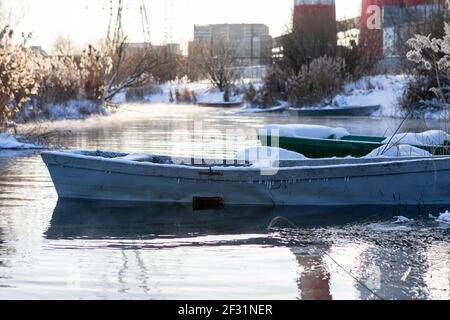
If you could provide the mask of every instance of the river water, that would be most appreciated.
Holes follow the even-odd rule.
[[[333,208],[302,207],[296,208],[230,207],[220,211],[193,211],[190,207],[174,206],[133,206],[122,204],[59,201],[45,166],[36,152],[0,151],[0,299],[300,299],[450,299],[450,226],[439,223],[429,217],[450,208],[383,207]],[[230,157],[242,148],[259,145],[251,131],[267,123],[310,123],[345,127],[352,133],[383,135],[394,132],[401,121],[397,119],[355,118],[314,119],[300,118],[291,114],[237,114],[231,110],[205,109],[187,106],[128,105],[111,117],[81,121],[67,121],[44,124],[51,130],[72,130],[50,141],[64,148],[134,152],[149,152],[168,155]],[[421,131],[443,127],[440,122],[407,121],[401,131]],[[396,225],[394,217],[400,215],[410,218],[410,223]]]

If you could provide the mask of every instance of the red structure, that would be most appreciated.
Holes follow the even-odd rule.
[[[293,25],[295,31],[304,35],[305,40],[314,37],[323,41],[330,46],[336,46],[337,42],[336,10],[335,0],[295,0],[294,17]]]
[[[383,48],[382,11],[384,6],[412,6],[428,4],[435,1],[430,0],[362,0],[361,26],[360,27],[360,46],[363,53],[369,58],[380,59],[383,55]],[[378,28],[375,28],[374,22],[378,24]],[[374,19],[378,19],[380,21],[374,21]],[[374,16],[378,13],[378,17]]]

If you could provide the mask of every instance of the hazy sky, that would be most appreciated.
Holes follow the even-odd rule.
[[[164,34],[172,34],[172,42],[186,42],[193,37],[193,24],[222,23],[266,23],[270,28],[271,35],[276,36],[281,34],[290,20],[294,0],[145,0],[149,16],[152,42],[159,43],[166,41]],[[33,32],[34,36],[33,44],[50,48],[56,36],[61,35],[69,36],[81,45],[105,37],[108,23],[109,11],[109,0],[3,0],[5,7],[11,11],[16,20],[20,22],[16,29],[20,31]],[[133,42],[143,41],[143,34],[139,6],[140,0],[124,0],[126,9],[123,20],[125,30]],[[360,0],[337,0],[338,17],[352,17],[358,15],[360,10]],[[173,4],[172,10],[169,3]]]

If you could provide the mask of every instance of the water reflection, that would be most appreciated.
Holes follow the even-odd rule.
[[[409,216],[419,214],[424,211],[414,207],[392,207],[376,206],[362,207],[358,206],[348,207],[319,207],[315,206],[293,207],[241,206],[228,206],[221,210],[209,210],[199,211],[193,210],[192,206],[156,204],[117,203],[93,201],[81,201],[60,199],[57,204],[52,217],[49,228],[45,234],[48,239],[74,239],[78,238],[91,239],[121,238],[130,239],[175,238],[235,234],[241,234],[269,233],[272,228],[296,228],[335,227],[358,223],[367,223],[371,221],[389,220],[394,216],[408,212]]]
[[[174,205],[145,205],[59,200],[44,237],[50,241],[47,248],[59,252],[83,249],[83,259],[74,262],[81,278],[86,277],[95,266],[105,280],[98,286],[120,288],[119,293],[136,295],[138,288],[151,297],[187,297],[185,292],[202,288],[203,293],[196,297],[219,297],[217,290],[225,297],[232,292],[241,297],[252,294],[259,298],[295,298],[307,300],[355,299],[375,299],[379,297],[390,299],[425,299],[430,297],[430,277],[444,277],[449,265],[429,269],[430,253],[435,246],[441,247],[447,243],[442,241],[448,234],[444,228],[441,234],[432,229],[424,229],[425,213],[440,212],[439,207],[336,207],[332,208],[304,207],[280,208],[254,207],[228,207],[219,211],[195,211],[189,207]],[[419,223],[409,231],[392,223],[395,215],[406,215]],[[441,287],[431,297],[448,296],[449,290]],[[175,295],[167,281],[182,290]],[[233,291],[238,282],[245,287]],[[448,254],[441,250],[440,255],[448,258]],[[91,252],[99,257],[95,259],[87,253]],[[392,229],[382,229],[389,224]]]

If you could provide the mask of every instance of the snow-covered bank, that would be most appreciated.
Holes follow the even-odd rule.
[[[346,84],[343,92],[335,97],[332,104],[339,107],[354,106],[381,105],[381,110],[375,114],[375,116],[396,117],[400,117],[405,116],[405,112],[400,108],[399,103],[407,88],[408,84],[412,79],[412,76],[402,75],[378,75],[365,77],[357,81]]]
[[[350,82],[345,85],[342,92],[329,101],[316,105],[306,106],[303,108],[317,108],[319,107],[328,109],[333,108],[361,106],[372,106],[381,105],[381,109],[373,116],[400,117],[405,115],[404,111],[399,106],[399,102],[412,78],[411,76],[403,75],[378,75],[376,76],[368,76],[354,82]],[[253,113],[266,111],[271,109],[246,106],[241,112]],[[278,109],[282,110],[290,104],[285,101],[280,101],[280,106],[273,108],[274,110]]]
[[[22,142],[23,138],[19,137],[15,137],[11,135],[4,133],[0,133],[0,150],[26,150],[37,149],[41,149],[44,147],[38,145]]]
[[[381,109],[372,115],[380,117],[394,117],[401,118],[406,116],[407,112],[401,108],[401,99],[404,96],[409,84],[414,78],[409,75],[378,75],[364,77],[357,81],[347,83],[344,87],[341,93],[337,95],[332,99],[317,105],[305,106],[305,109],[310,108],[314,109],[319,107],[326,109],[345,107],[366,106],[375,106],[380,105]],[[413,115],[415,116],[427,119],[444,119],[448,118],[448,112],[444,110],[440,111],[425,110],[423,113]],[[240,112],[252,113],[273,111],[286,109],[286,105],[290,105],[286,101],[280,102],[280,106],[272,108],[247,107],[240,110]]]
[[[222,92],[218,89],[212,87],[210,83],[206,81],[200,82],[184,82],[171,82],[160,85],[158,92],[146,95],[145,98],[146,102],[153,104],[172,104],[176,103],[176,94],[177,90],[182,96],[185,91],[189,92],[191,96],[194,95],[196,102],[201,102],[211,103],[224,102],[224,92]],[[230,102],[239,102],[243,101],[243,85],[236,87],[236,90],[232,90],[230,96]]]
[[[25,123],[24,122],[48,120],[52,121],[59,120],[81,120],[96,115],[100,115],[104,116],[108,114],[107,110],[101,103],[87,100],[71,100],[63,103],[53,104],[47,104],[43,110],[39,110],[32,106],[23,109],[23,110],[17,117],[17,122]]]

